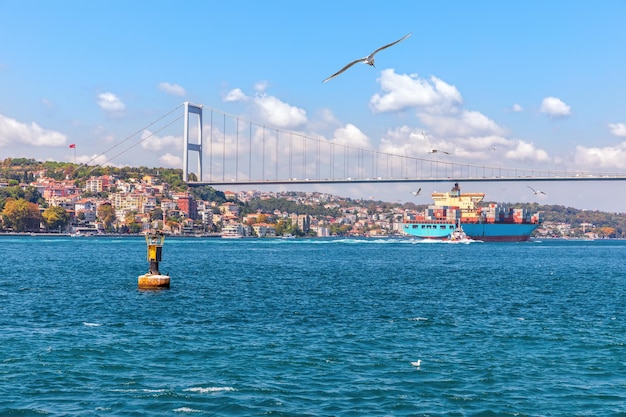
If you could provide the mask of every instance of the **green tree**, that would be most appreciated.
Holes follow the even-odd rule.
[[[598,235],[602,237],[615,237],[616,235],[616,231],[614,228],[610,227],[601,227],[598,231]]]
[[[9,198],[16,200],[23,199],[29,202],[36,203],[42,203],[45,201],[35,187],[30,186],[23,188],[17,185],[3,188],[0,188],[0,209],[3,209],[5,201]]]
[[[163,218],[163,210],[160,208],[158,207],[153,210],[152,210],[150,214],[150,218],[152,221],[157,220],[162,220]]]
[[[129,228],[129,232],[132,233],[137,234],[141,232],[142,230],[142,224],[137,222],[133,222],[128,226]]]
[[[195,198],[199,200],[210,201],[214,201],[220,203],[226,202],[226,198],[223,192],[215,190],[213,187],[207,186],[198,186],[196,187],[190,187],[190,192]]]
[[[275,229],[276,235],[279,236],[285,234],[285,230],[287,225],[285,220],[280,219],[277,223],[276,222]]]
[[[97,209],[97,214],[98,218],[102,221],[106,230],[111,231],[113,223],[116,219],[115,211],[111,204],[106,203],[101,205]]]
[[[29,202],[24,199],[18,199],[16,200],[11,198],[6,201],[2,212],[5,223],[10,226],[16,231],[20,232],[29,231],[39,231],[39,223],[41,222],[42,218],[37,204]]]
[[[46,226],[49,230],[54,230],[60,228],[65,228],[69,221],[69,215],[66,210],[59,206],[53,206],[46,209],[42,214],[43,219]]]
[[[343,236],[347,234],[352,228],[352,226],[348,224],[340,224],[334,223],[329,226],[331,236],[332,235]]]
[[[127,211],[125,214],[124,222],[128,225],[134,222],[135,222],[135,220],[137,213],[136,211]]]

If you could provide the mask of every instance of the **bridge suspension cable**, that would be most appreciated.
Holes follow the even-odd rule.
[[[181,104],[147,125],[106,150],[90,159],[85,165],[88,165],[109,152],[125,143],[139,134],[145,131],[150,127],[161,121],[180,109],[183,105]],[[183,116],[181,115],[162,127],[148,135],[112,157],[107,159],[106,162],[109,162],[129,151],[140,144],[146,141],[156,134],[183,118]],[[96,164],[96,167],[103,165],[101,164]]]
[[[402,155],[354,146],[350,144],[265,125],[209,107],[203,108],[210,113],[208,131],[209,142],[208,151],[209,161],[208,178],[200,178],[189,185],[226,185],[318,183],[448,181],[498,181],[527,180],[569,180],[626,179],[626,174],[548,170],[540,170],[532,168],[510,168],[499,165],[475,164],[453,160],[454,156],[449,154],[439,154],[432,158]]]

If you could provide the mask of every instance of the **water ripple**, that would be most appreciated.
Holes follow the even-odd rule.
[[[172,288],[165,291],[138,291],[135,278],[146,271],[145,242],[139,238],[56,239],[0,237],[5,259],[0,265],[0,344],[0,415],[178,415],[183,414],[232,415],[326,415],[463,416],[626,415],[626,373],[625,266],[613,261],[626,255],[625,242],[546,242],[527,244],[423,245],[406,239],[274,240],[167,239],[163,267],[172,275]],[[23,262],[24,252],[46,263]]]

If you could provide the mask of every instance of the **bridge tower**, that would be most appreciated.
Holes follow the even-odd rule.
[[[202,105],[195,105],[185,101],[184,106],[184,144],[183,148],[184,152],[183,161],[183,181],[188,183],[189,163],[189,152],[197,152],[198,171],[197,176],[198,176],[197,181],[202,181],[202,129],[203,125],[202,118]],[[190,143],[189,138],[189,114],[191,113],[197,115],[197,139],[195,143]]]

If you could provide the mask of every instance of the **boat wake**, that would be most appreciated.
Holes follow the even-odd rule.
[[[287,245],[350,245],[391,244],[395,245],[410,244],[437,244],[482,243],[482,241],[472,239],[458,240],[431,239],[408,237],[391,237],[387,238],[308,238],[286,239],[249,239],[244,243],[252,244]]]

